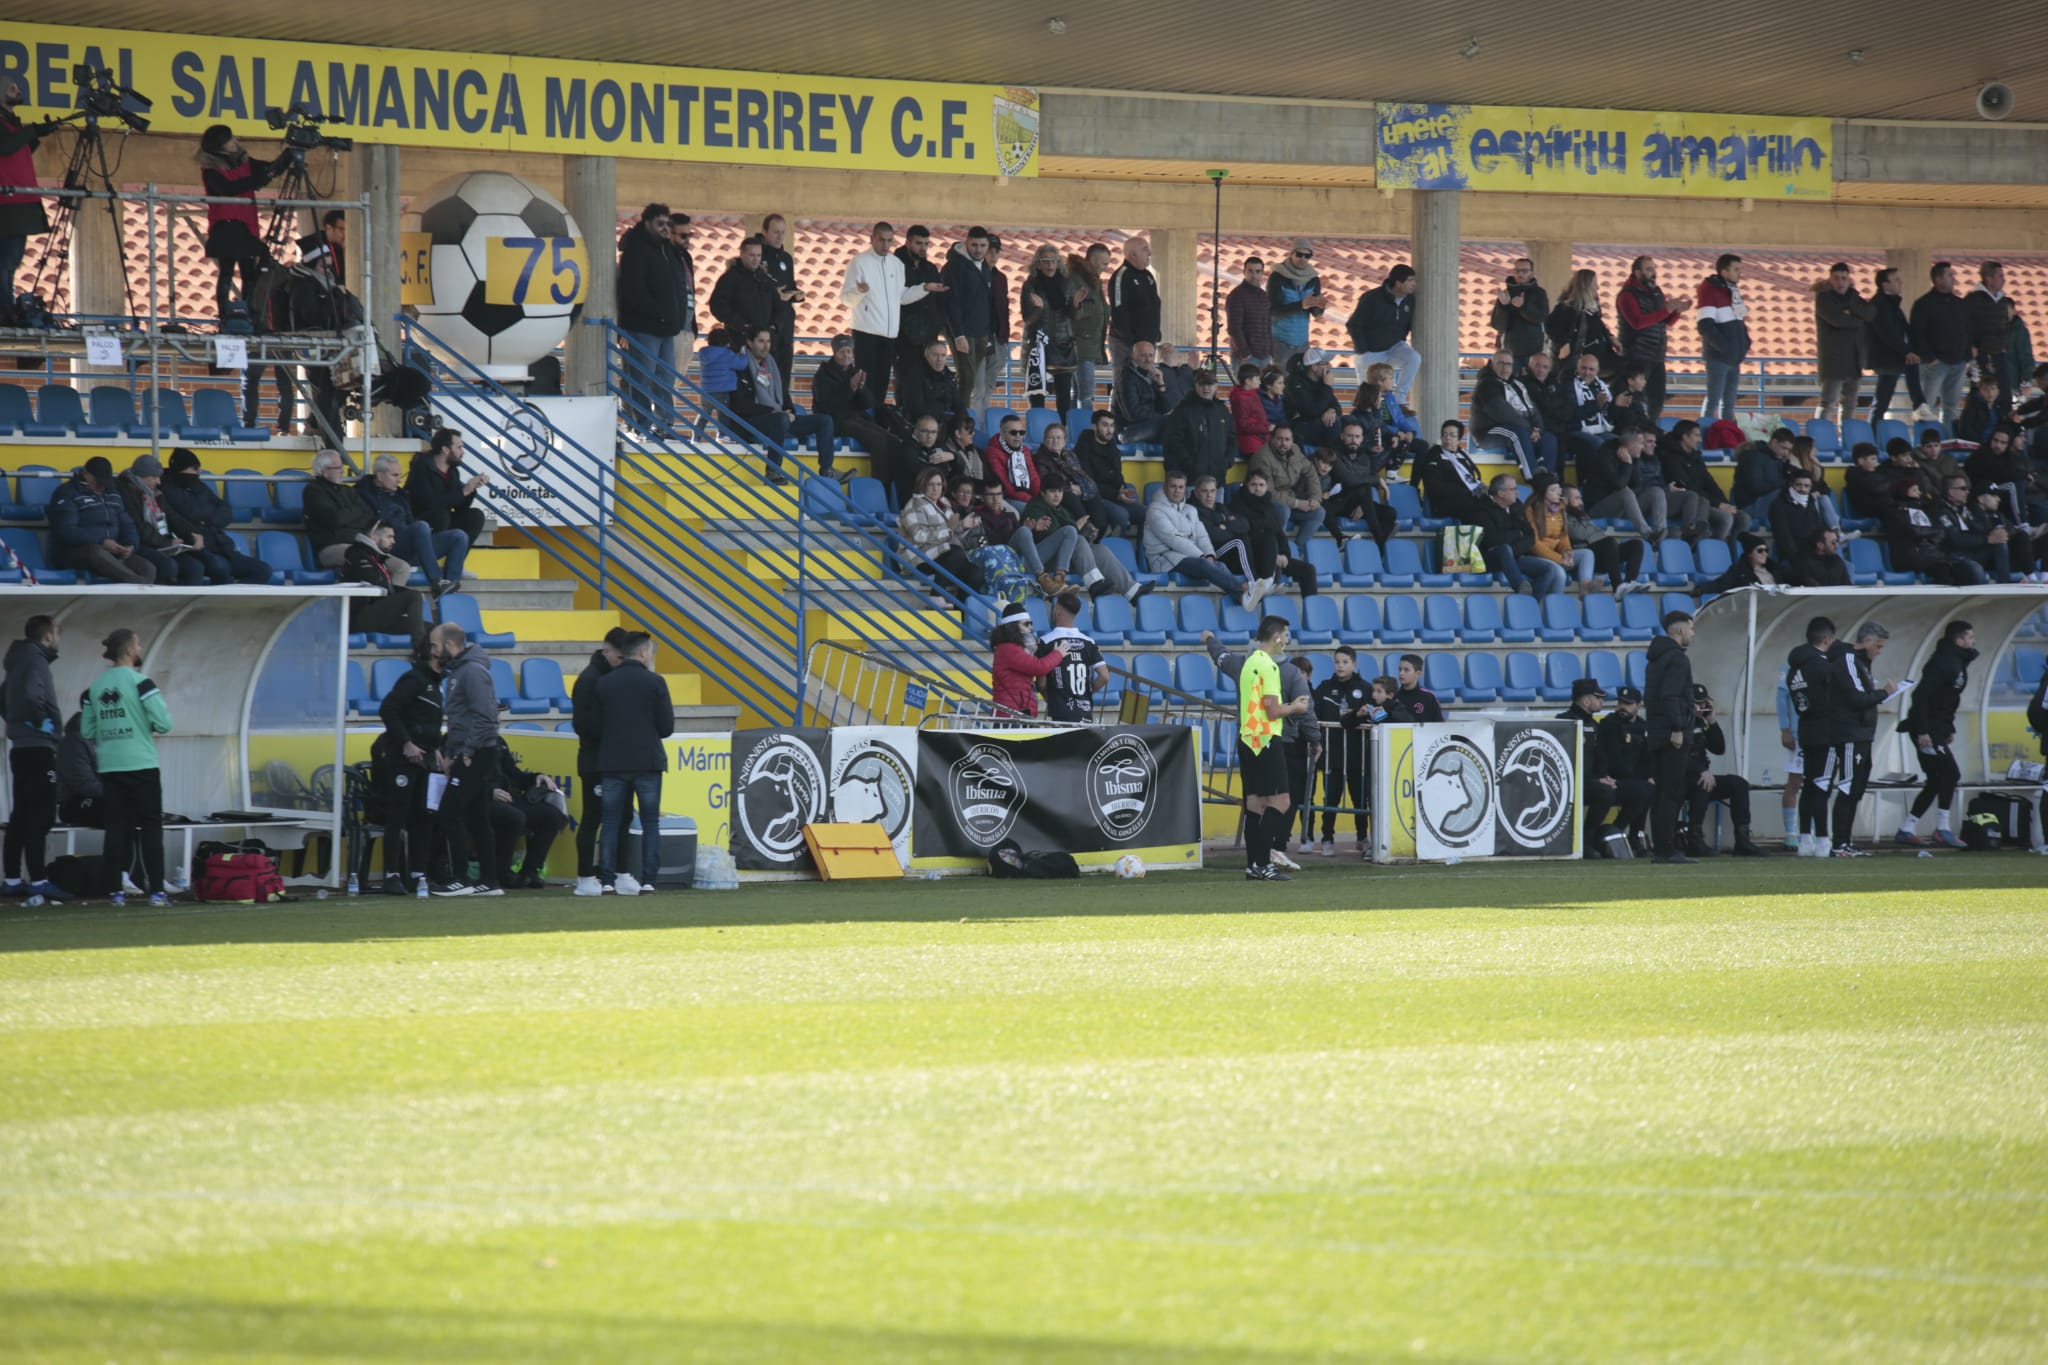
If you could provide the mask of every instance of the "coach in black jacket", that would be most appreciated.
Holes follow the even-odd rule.
[[[1664,633],[1649,646],[1645,688],[1645,712],[1652,778],[1657,788],[1651,827],[1654,860],[1661,864],[1694,862],[1677,847],[1678,809],[1686,797],[1687,751],[1692,728],[1692,672],[1686,651],[1693,638],[1694,620],[1687,612],[1673,611],[1663,617]]]
[[[660,794],[667,758],[662,742],[674,732],[674,704],[666,682],[651,670],[652,643],[648,634],[636,633],[623,643],[621,662],[595,684],[587,729],[579,728],[579,737],[592,740],[603,785],[603,824],[598,852],[600,876],[620,894],[636,894],[653,888],[660,863]],[[618,869],[620,846],[630,805],[637,803],[640,831],[640,877]]]
[[[581,803],[576,835],[578,878],[574,893],[579,896],[602,895],[596,859],[596,842],[602,819],[600,781],[593,709],[596,703],[596,686],[623,658],[621,650],[632,634],[619,626],[610,630],[572,686],[572,728],[577,736],[577,779],[581,787]]]

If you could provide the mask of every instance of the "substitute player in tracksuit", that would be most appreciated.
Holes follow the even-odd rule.
[[[1832,685],[1831,653],[1836,643],[1834,622],[1819,615],[1808,622],[1804,643],[1792,649],[1787,659],[1786,686],[1804,778],[1797,805],[1797,854],[1802,857],[1827,856],[1829,852],[1828,784],[1832,776],[1829,765],[1835,741],[1833,710],[1830,700]]]
[[[1893,838],[1897,845],[1917,848],[1935,844],[1951,848],[1963,848],[1962,840],[1952,831],[1953,808],[1961,778],[1960,767],[1951,750],[1958,707],[1968,681],[1968,665],[1978,657],[1973,627],[1966,621],[1949,622],[1909,701],[1904,727],[1915,746],[1917,757],[1926,782]],[[1916,824],[1932,808],[1937,808],[1936,829],[1931,838],[1919,835]]]
[[[1877,709],[1904,687],[1902,683],[1886,690],[1877,684],[1871,667],[1888,642],[1888,631],[1874,621],[1860,624],[1853,648],[1836,639],[1827,652],[1826,731],[1829,740],[1816,768],[1816,754],[1810,749],[1806,756],[1807,778],[1825,791],[1824,799],[1832,798],[1832,839],[1825,855],[1846,858],[1869,856],[1867,851],[1855,848],[1852,841],[1856,811],[1868,783]]]
[[[1332,856],[1339,808],[1348,802],[1361,852],[1366,840],[1366,755],[1368,714],[1377,708],[1384,717],[1385,709],[1373,707],[1371,682],[1356,671],[1356,653],[1348,646],[1338,646],[1333,653],[1334,674],[1313,689],[1315,713],[1322,740],[1322,854]],[[1307,832],[1304,814],[1304,846]]]

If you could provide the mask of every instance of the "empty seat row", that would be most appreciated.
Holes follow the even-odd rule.
[[[277,525],[297,525],[303,522],[303,498],[310,476],[306,471],[291,470],[270,474],[237,468],[213,483],[228,503],[234,520],[239,523],[258,522]],[[10,491],[5,476],[0,476],[0,519],[19,522],[40,522],[46,518],[48,504],[69,475],[47,465],[24,465],[17,471]]]
[[[1424,654],[1423,685],[1442,701],[1462,703],[1569,703],[1573,683],[1580,677],[1593,677],[1611,698],[1624,685],[1641,688],[1646,677],[1647,653],[1638,649],[1624,655],[1611,650],[1561,651],[1474,652],[1461,656],[1443,653]],[[1112,701],[1131,686],[1156,692],[1168,688],[1226,705],[1236,701],[1236,678],[1218,670],[1206,652],[1173,656],[1145,652],[1126,657],[1110,656],[1109,662],[1133,676],[1134,682],[1114,673],[1105,701]],[[1357,669],[1366,678],[1397,672],[1398,654],[1359,653]],[[1331,675],[1328,656],[1311,656],[1313,680],[1319,682]]]
[[[173,388],[131,390],[123,384],[102,383],[84,395],[69,384],[46,383],[33,391],[18,384],[0,384],[0,434],[17,434],[33,438],[149,439],[152,435],[198,441],[265,442],[271,438],[270,429],[241,423],[238,394],[226,388],[207,387],[194,390],[189,414],[184,394]]]
[[[536,657],[522,660],[516,679],[510,663],[500,657],[490,660],[494,691],[511,715],[533,715],[570,709],[570,696],[559,661],[552,658]],[[361,661],[348,661],[348,703],[351,711],[360,715],[372,714],[391,689],[412,666],[408,659],[385,658],[372,661],[366,673]]]

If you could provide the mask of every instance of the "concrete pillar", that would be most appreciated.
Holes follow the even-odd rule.
[[[400,340],[396,319],[401,307],[399,278],[401,234],[401,152],[397,146],[360,144],[348,160],[351,169],[346,194],[351,197],[370,195],[369,220],[350,232],[345,257],[350,287],[365,302],[370,322],[384,344],[396,350]]]
[[[1906,306],[1910,311],[1911,303],[1932,286],[1928,276],[1934,260],[1933,253],[1924,247],[1886,247],[1885,264],[1901,272],[1902,293],[1907,302]],[[1869,281],[1857,281],[1858,290],[1868,293],[1871,286]]]
[[[1207,287],[1198,276],[1198,253],[1201,233],[1194,228],[1154,229],[1147,234],[1153,246],[1153,269],[1158,279],[1162,306],[1161,339],[1189,351],[1206,342],[1206,337],[1197,337],[1196,311],[1198,287]]]
[[[1411,252],[1418,279],[1412,342],[1421,354],[1417,383],[1411,391],[1411,405],[1416,409],[1422,432],[1432,441],[1442,421],[1458,416],[1460,376],[1459,362],[1460,195],[1458,191],[1416,191],[1412,196]]]
[[[585,239],[589,265],[588,290],[579,322],[570,328],[566,346],[564,393],[570,395],[601,395],[606,389],[606,332],[600,327],[581,325],[585,321],[615,317],[617,270],[614,242],[618,210],[615,160],[608,156],[571,155],[563,158],[564,200]]]
[[[126,271],[115,221],[108,211],[109,201],[104,199],[76,200],[75,221],[69,252],[70,311],[79,314],[118,318],[130,312],[126,291]],[[121,373],[112,369],[88,367],[82,359],[72,362],[72,371],[82,392],[97,386],[84,376]],[[129,359],[147,358],[147,344],[124,338],[123,344]],[[139,263],[144,261],[145,241],[132,244]],[[145,290],[137,290],[137,307],[146,309]],[[32,239],[28,263],[35,261],[38,243]],[[91,325],[102,328],[111,325],[105,322]]]
[[[1554,306],[1568,285],[1573,271],[1573,243],[1569,241],[1544,241],[1526,240],[1525,250],[1535,266],[1537,282],[1542,285]]]

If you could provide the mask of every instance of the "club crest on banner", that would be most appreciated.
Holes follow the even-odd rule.
[[[1495,784],[1491,763],[1477,745],[1462,736],[1448,736],[1427,747],[1416,763],[1416,803],[1418,818],[1425,830],[1446,849],[1466,849],[1478,843],[1493,817]]]
[[[773,862],[794,864],[808,859],[803,840],[803,828],[822,819],[827,807],[826,775],[818,755],[802,740],[790,734],[773,734],[762,741],[747,755],[734,780],[734,818],[761,857]]]
[[[993,847],[1009,833],[1029,795],[1018,766],[1003,748],[984,742],[973,746],[949,768],[949,788],[962,825],[969,838],[984,848]]]
[[[1152,817],[1157,789],[1157,765],[1147,744],[1137,735],[1117,734],[1096,751],[1088,763],[1087,792],[1092,813],[1103,834],[1115,842],[1129,842],[1141,833]]]
[[[1545,850],[1566,831],[1573,814],[1573,757],[1556,735],[1541,729],[1526,729],[1515,735],[1499,753],[1496,775],[1498,785],[1501,827],[1511,841],[1526,850]]]
[[[906,847],[911,826],[915,780],[909,763],[894,749],[879,741],[861,741],[835,759],[831,782],[833,820],[844,823],[874,823],[881,826],[892,843]]]

